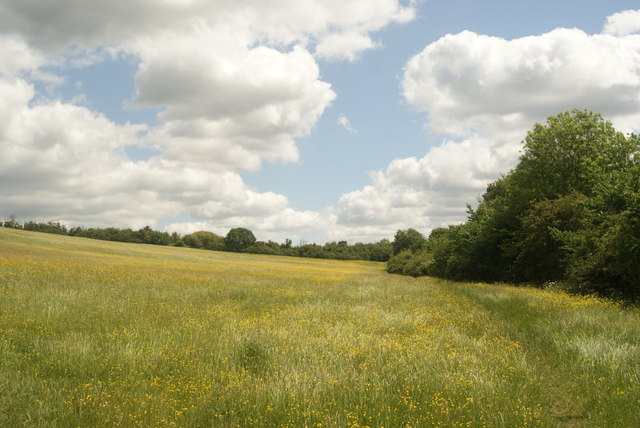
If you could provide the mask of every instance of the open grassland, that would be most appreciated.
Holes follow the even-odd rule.
[[[216,426],[351,426],[420,427],[533,426],[640,427],[640,313],[606,301],[539,290],[477,284],[462,284],[387,275],[381,264],[258,256],[95,241],[0,228],[0,427]]]

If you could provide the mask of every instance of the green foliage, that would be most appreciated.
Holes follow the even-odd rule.
[[[519,280],[536,283],[561,280],[564,276],[567,267],[566,260],[566,248],[563,242],[559,237],[563,233],[574,233],[580,230],[585,213],[584,205],[587,198],[579,192],[573,191],[567,195],[554,199],[547,199],[533,205],[523,216],[520,228],[514,233],[514,237],[508,248],[512,260],[511,275]]]
[[[32,231],[64,235],[68,234],[67,233],[67,228],[62,224],[58,222],[52,222],[40,223],[29,221],[22,226],[22,229]],[[14,229],[16,225],[14,220]],[[12,227],[8,225],[4,227]]]
[[[392,256],[387,262],[386,267],[387,272],[395,274],[404,274],[404,268],[413,256],[413,252],[409,250],[406,250]]]
[[[273,241],[269,241],[265,242],[261,241],[257,241],[254,245],[247,249],[247,252],[259,254],[272,255],[276,255],[283,254],[283,249],[281,245]]]
[[[432,262],[432,257],[431,253],[425,251],[413,252],[410,250],[405,250],[391,257],[387,263],[387,272],[394,273],[416,277],[430,274],[429,273],[429,268]]]
[[[411,228],[406,230],[398,230],[395,235],[393,243],[393,254],[396,255],[403,251],[408,250],[413,251],[417,251],[421,248],[425,241],[424,236],[415,229]]]
[[[91,228],[87,229],[80,227],[76,227],[72,228],[68,231],[68,235],[102,240],[122,242],[141,243],[157,245],[171,245],[175,240],[175,236],[173,237],[166,232],[161,232],[153,230],[149,225],[136,231],[129,229],[120,229],[112,227],[102,229],[100,228]]]
[[[207,231],[198,231],[184,236],[182,239],[185,245],[194,248],[198,248],[210,250],[220,250],[224,249],[224,238],[211,232]]]
[[[393,271],[412,274],[424,271],[431,275],[454,279],[543,283],[551,281],[569,281],[580,291],[629,296],[639,294],[640,256],[640,137],[618,132],[598,114],[583,110],[575,110],[549,117],[545,125],[536,124],[523,142],[523,153],[518,164],[509,174],[490,184],[475,210],[470,209],[467,222],[458,226],[434,230],[423,247],[430,255],[421,257],[422,265],[406,254],[394,261]],[[406,231],[398,231],[394,245],[395,255],[405,250],[418,255],[422,247],[407,245]]]
[[[241,252],[245,251],[250,247],[256,243],[256,239],[253,233],[248,229],[240,227],[241,228],[234,228],[230,230],[224,239],[225,248],[229,251]]]
[[[377,261],[384,262],[388,261],[393,253],[393,245],[388,239],[384,239],[376,243],[371,245],[371,251],[369,260],[373,261]]]
[[[13,228],[17,229],[21,228],[21,226],[17,220],[16,222],[16,216],[14,215],[10,215],[8,220],[1,223],[0,225],[7,228]]]
[[[548,118],[546,125],[536,124],[528,134],[524,142],[524,153],[515,169],[511,175],[517,192],[533,196],[536,201],[555,198],[575,190],[590,197],[596,185],[600,183],[611,170],[621,171],[632,166],[631,154],[638,149],[636,140],[616,131],[610,122],[604,120],[601,115],[583,110],[575,110]]]

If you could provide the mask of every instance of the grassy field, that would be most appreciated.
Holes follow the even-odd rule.
[[[640,426],[640,312],[605,301],[533,289],[477,284],[462,284],[387,275],[382,264],[247,255],[96,241],[0,228],[0,427],[45,427],[174,426],[193,427],[276,426],[424,427],[535,426],[622,427]]]

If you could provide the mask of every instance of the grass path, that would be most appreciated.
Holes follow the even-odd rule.
[[[515,341],[519,344],[528,366],[532,366],[532,372],[536,374],[540,382],[541,389],[545,392],[543,407],[547,410],[552,417],[558,421],[558,425],[571,426],[580,426],[585,416],[573,398],[574,394],[570,385],[572,381],[566,374],[560,372],[561,368],[554,364],[558,355],[549,355],[549,343],[545,343],[533,332],[526,323],[521,323],[520,317],[526,317],[526,311],[522,312],[522,305],[512,301],[507,307],[491,304],[496,301],[487,298],[465,287],[461,289],[461,296],[468,298],[486,311],[487,315],[486,322],[499,324],[501,329],[510,339]]]
[[[638,317],[638,311],[629,310],[600,299],[570,296],[560,293],[500,286],[463,286],[453,286],[464,296],[487,310],[495,318],[503,322],[503,329],[509,337],[521,343],[523,352],[539,377],[547,395],[546,407],[554,419],[564,426],[584,426],[589,421],[603,416],[616,426],[628,426],[634,405],[640,405],[638,390],[638,380],[640,337],[632,328]],[[631,392],[631,400],[612,400],[611,396],[622,396]],[[596,387],[586,393],[585,386],[590,384]]]
[[[501,426],[640,426],[640,314],[607,301],[524,288],[453,283],[426,278],[416,279],[385,274],[381,264],[247,255],[105,242],[34,233],[0,228],[0,426],[57,427],[94,426],[182,426],[186,427],[281,426],[462,427]]]

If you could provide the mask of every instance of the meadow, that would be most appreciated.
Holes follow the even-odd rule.
[[[386,274],[381,263],[335,261],[254,255],[98,241],[0,228],[0,427],[172,427],[235,427],[246,426],[321,427],[519,427],[532,426],[623,427],[640,426],[640,311],[610,301],[524,287],[461,283]]]

